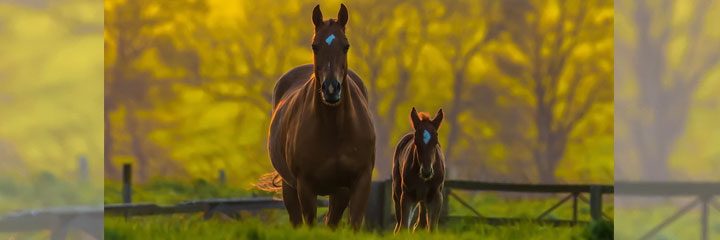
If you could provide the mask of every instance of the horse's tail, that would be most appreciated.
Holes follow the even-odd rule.
[[[258,189],[265,191],[272,192],[279,194],[282,192],[282,185],[281,185],[283,180],[282,178],[277,171],[274,171],[274,172],[263,174],[255,185]]]

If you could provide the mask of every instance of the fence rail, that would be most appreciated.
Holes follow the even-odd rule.
[[[244,199],[219,199],[197,200],[183,202],[173,206],[161,206],[151,203],[138,203],[110,204],[105,206],[105,214],[112,215],[133,216],[154,215],[203,212],[205,219],[211,218],[215,213],[220,213],[230,217],[237,218],[237,212],[244,210],[253,211],[267,209],[285,209],[283,201],[271,198],[246,198]],[[317,205],[321,207],[328,207],[328,200],[318,200]]]
[[[588,223],[577,219],[578,200],[590,205],[591,216],[594,220],[603,218],[602,207],[602,194],[614,194],[614,187],[610,185],[562,185],[495,183],[454,180],[447,180],[444,186],[443,195],[445,199],[442,210],[441,223],[448,223],[460,221],[479,221],[495,225],[522,222],[531,222],[556,226],[583,224]],[[237,219],[239,211],[256,211],[264,209],[285,209],[281,200],[270,198],[227,199],[215,199],[188,201],[171,206],[160,206],[153,203],[132,203],[132,181],[131,166],[127,163],[123,168],[123,183],[122,198],[124,203],[106,205],[102,208],[90,208],[82,207],[19,212],[0,219],[0,232],[22,232],[52,229],[52,239],[64,239],[69,229],[77,229],[88,233],[98,239],[102,238],[102,224],[104,214],[129,217],[134,216],[188,213],[202,213],[205,219],[211,218],[216,212]],[[522,218],[494,218],[485,216],[452,191],[458,190],[469,191],[489,191],[539,193],[566,193],[570,194],[534,219]],[[373,181],[365,219],[365,227],[372,229],[390,229],[394,226],[393,205],[391,196],[392,184],[391,180]],[[569,200],[573,201],[573,220],[544,219],[547,215]],[[476,216],[449,216],[448,201],[456,201],[473,212]],[[225,184],[225,172],[219,170],[218,184]],[[328,200],[318,200],[318,206],[324,207],[328,206]],[[590,194],[589,199],[581,194]]]
[[[68,207],[64,208],[25,211],[17,212],[7,216],[0,218],[0,232],[29,232],[45,230],[51,230],[51,234],[50,239],[55,240],[65,239],[67,234],[70,229],[76,229],[87,233],[97,239],[102,239],[103,233],[103,219],[104,215],[102,207]]]

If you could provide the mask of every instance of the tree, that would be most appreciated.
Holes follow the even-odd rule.
[[[702,0],[692,2],[667,0],[654,2],[646,1],[619,2],[623,9],[633,9],[633,11],[619,12],[618,51],[626,56],[618,59],[618,74],[621,78],[617,88],[631,93],[620,95],[617,100],[619,122],[625,133],[618,140],[618,156],[629,160],[637,156],[643,179],[655,181],[669,180],[673,174],[669,165],[670,156],[676,148],[678,141],[685,133],[689,116],[693,107],[694,97],[698,88],[720,61],[720,37],[712,33],[712,21],[710,11],[718,6],[712,5],[712,1]],[[618,165],[618,170],[631,169],[630,161]],[[618,176],[622,178],[631,178],[630,173]]]
[[[144,136],[148,133],[143,131],[136,114],[138,110],[151,108],[151,104],[147,98],[147,92],[155,85],[168,83],[160,81],[154,81],[151,72],[136,69],[137,62],[154,48],[166,44],[173,44],[160,34],[156,34],[158,28],[167,26],[182,28],[184,23],[175,20],[178,15],[196,16],[205,9],[202,1],[195,2],[175,1],[162,2],[139,0],[129,0],[127,1],[105,1],[105,51],[106,55],[105,86],[105,109],[104,113],[105,131],[105,173],[112,179],[117,179],[119,174],[112,159],[116,146],[117,134],[113,132],[114,126],[111,115],[119,109],[123,109],[125,129],[130,138],[128,143],[130,151],[139,165],[138,169],[140,181],[146,181],[149,175],[148,170],[149,160],[144,146],[146,145]],[[196,57],[187,57],[181,59],[191,63],[197,61]]]
[[[569,138],[580,121],[589,114],[596,102],[612,102],[613,98],[612,86],[613,80],[612,67],[607,65],[612,63],[612,36],[609,32],[613,29],[612,14],[605,14],[612,11],[612,1],[532,1],[504,1],[503,12],[508,18],[506,28],[509,34],[505,39],[510,44],[506,47],[511,51],[499,51],[496,57],[496,64],[507,76],[518,80],[521,85],[527,86],[529,101],[534,109],[535,142],[531,145],[540,183],[551,183],[555,181],[555,171],[559,162],[564,156]]]

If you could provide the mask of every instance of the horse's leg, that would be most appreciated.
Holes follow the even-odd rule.
[[[428,203],[426,202],[420,202],[419,204],[418,217],[417,221],[413,230],[426,228],[427,226],[428,219],[427,210]]]
[[[282,184],[282,189],[283,201],[288,213],[291,224],[295,227],[299,226],[302,222],[302,216],[301,214],[297,191],[289,185],[283,181]]]
[[[305,224],[311,227],[315,224],[317,212],[317,197],[306,182],[300,178],[298,178],[296,183],[300,208],[305,221]]]
[[[366,209],[367,203],[371,188],[371,173],[369,172],[360,176],[351,191],[349,212],[350,216],[350,223],[354,231],[360,230]]]
[[[326,218],[326,223],[332,230],[336,229],[341,219],[344,212],[348,205],[349,199],[349,188],[342,188],[337,193],[329,196],[329,207],[328,214]]]
[[[439,221],[441,211],[443,203],[443,197],[441,193],[441,189],[432,193],[434,194],[431,197],[430,201],[427,205],[428,209],[428,230],[430,231],[434,230],[437,226]]]
[[[395,233],[397,233],[403,229],[408,229],[409,231],[409,223],[413,214],[412,212],[414,207],[417,203],[411,200],[410,199],[407,193],[408,192],[402,192],[401,196],[400,197],[400,226],[396,228],[396,229]]]

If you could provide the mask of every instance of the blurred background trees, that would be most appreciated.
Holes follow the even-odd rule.
[[[621,9],[616,17],[616,34],[617,52],[620,58],[616,59],[616,74],[618,78],[616,88],[616,123],[618,127],[616,142],[616,175],[623,180],[645,180],[656,181],[681,180],[718,180],[718,170],[720,166],[719,132],[716,124],[720,121],[717,113],[720,102],[717,94],[720,87],[718,79],[720,58],[720,32],[716,22],[720,21],[720,2],[707,0],[676,1],[666,0],[662,1],[617,1],[617,9]]]
[[[14,211],[76,205],[97,206],[102,204],[103,194],[103,155],[102,136],[103,124],[101,120],[103,79],[103,15],[101,2],[92,0],[58,0],[54,1],[36,0],[31,1],[11,0],[0,2],[0,218]],[[0,238],[34,238],[29,236],[3,233]],[[80,162],[79,158],[85,158],[84,168]],[[43,236],[49,238],[49,233]]]
[[[514,182],[587,182],[608,183],[613,182],[613,1],[555,1],[551,0],[477,1],[377,1],[346,1],[350,19],[347,32],[350,41],[349,66],[363,78],[368,88],[377,136],[376,179],[387,179],[390,173],[392,152],[399,137],[410,130],[408,117],[411,107],[434,114],[442,106],[446,111],[446,119],[440,131],[441,143],[445,151],[450,178]],[[261,174],[272,170],[267,154],[266,142],[271,110],[271,91],[278,77],[293,67],[313,61],[310,46],[313,29],[310,18],[313,1],[114,0],[105,2],[105,179],[118,180],[118,165],[125,162],[135,162],[141,182],[155,177],[174,178],[213,178],[219,169],[226,169],[230,182],[248,187]],[[321,1],[323,15],[334,17],[339,9],[339,1]]]
[[[39,171],[50,172],[55,175],[73,179],[78,167],[77,158],[84,155],[88,158],[91,177],[100,183],[103,178],[102,167],[102,124],[99,113],[103,110],[102,101],[102,41],[103,17],[100,2],[84,0],[66,0],[62,1],[12,1],[0,3],[0,175],[21,179],[29,179]]]

